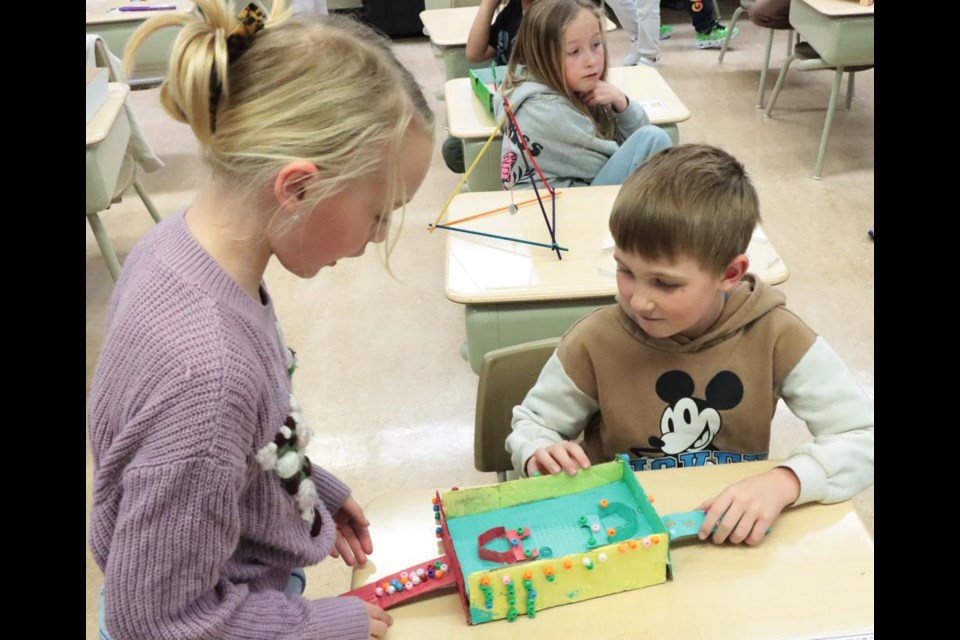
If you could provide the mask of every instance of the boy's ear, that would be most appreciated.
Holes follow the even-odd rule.
[[[283,166],[276,176],[273,191],[278,204],[285,210],[292,213],[298,209],[306,194],[308,179],[318,173],[318,168],[313,164],[305,160],[294,160]]]
[[[748,257],[744,254],[739,254],[731,260],[731,261],[723,271],[721,283],[721,290],[729,292],[737,285],[749,268],[750,262]]]

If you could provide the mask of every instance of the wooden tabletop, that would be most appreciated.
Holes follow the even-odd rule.
[[[188,0],[145,0],[141,2],[134,2],[130,0],[86,0],[86,25],[131,21],[143,21],[153,16],[176,12],[189,12],[194,10],[194,3]],[[176,9],[169,11],[137,11],[123,12],[110,10],[124,6],[141,7],[152,5],[175,5]]]
[[[534,620],[522,616],[512,623],[503,620],[468,627],[459,597],[452,589],[389,609],[395,621],[389,632],[389,640],[543,638],[664,638],[732,640],[862,637],[874,631],[874,544],[849,501],[829,505],[813,504],[786,510],[774,525],[771,534],[757,547],[686,541],[671,545],[673,579],[666,583],[539,611]],[[384,494],[365,505],[375,551],[367,565],[352,574],[355,588],[439,555],[431,508],[432,488],[403,490]],[[636,475],[660,515],[690,510],[731,483],[771,468],[776,462],[766,461],[641,472]]]
[[[646,111],[652,123],[658,125],[678,123],[690,119],[690,111],[674,92],[656,69],[643,65],[626,67],[610,67],[608,80],[623,91],[633,101],[640,103]],[[494,118],[483,106],[473,92],[469,78],[458,78],[446,81],[445,96],[448,129],[452,137],[469,140],[489,137],[496,125]]]
[[[859,4],[859,0],[801,0],[812,7],[819,12],[827,15],[840,17],[847,16],[874,15],[874,5],[865,6]]]
[[[478,6],[437,9],[421,11],[419,15],[432,43],[441,47],[464,46],[466,45],[470,29],[479,10]],[[607,32],[616,29],[616,25],[608,19],[605,19]]]
[[[102,141],[110,131],[120,111],[123,107],[126,98],[130,91],[130,87],[123,83],[109,83],[107,99],[90,121],[86,125],[86,147],[90,147]]]
[[[445,296],[453,302],[468,304],[560,300],[613,296],[616,292],[615,263],[613,259],[613,241],[608,229],[608,219],[620,186],[558,188],[556,211],[557,244],[569,249],[560,261],[550,249],[441,229],[433,231],[433,236],[446,235],[436,241],[446,241]],[[538,203],[519,204],[535,197],[533,190],[514,190],[514,201],[520,208],[514,216],[504,211],[456,225],[466,229],[549,244],[551,240]],[[751,262],[750,271],[769,284],[779,284],[789,278],[789,270],[759,226],[748,249]],[[450,221],[510,205],[510,192],[503,191],[460,194],[454,198],[444,219]],[[552,214],[548,198],[545,202],[548,216]]]

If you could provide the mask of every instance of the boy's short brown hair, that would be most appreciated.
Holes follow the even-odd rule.
[[[654,156],[626,179],[615,201],[609,224],[617,248],[652,259],[674,259],[681,255],[694,258],[704,270],[720,274],[733,258],[746,252],[754,229],[760,220],[758,196],[742,164],[730,154],[716,147],[702,144],[686,144],[665,149]]]

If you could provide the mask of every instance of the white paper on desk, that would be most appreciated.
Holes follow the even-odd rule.
[[[651,114],[664,112],[666,109],[662,102],[657,99],[651,99],[649,100],[644,100],[638,101],[648,115]]]

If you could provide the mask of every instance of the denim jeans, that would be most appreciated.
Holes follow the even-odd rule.
[[[303,569],[297,567],[292,573],[284,592],[286,595],[294,597],[302,594],[305,588],[306,578]],[[98,615],[100,640],[113,640],[105,627],[104,620],[104,589],[101,587],[98,600]]]
[[[635,169],[641,165],[657,152],[672,146],[672,142],[668,134],[663,130],[653,125],[646,125],[636,130],[620,147],[610,158],[594,179],[591,184],[593,186],[622,184],[627,177],[633,173]]]

